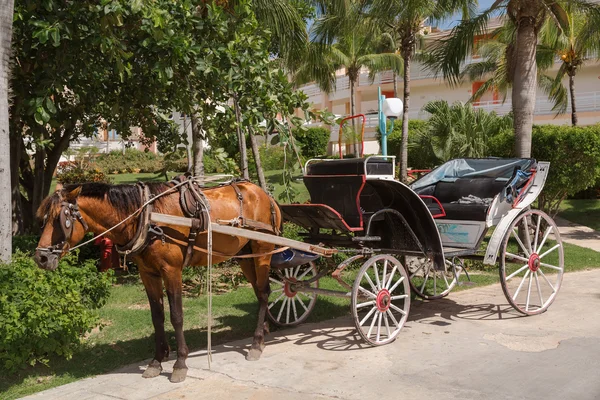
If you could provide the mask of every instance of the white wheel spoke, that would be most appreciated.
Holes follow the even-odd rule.
[[[526,304],[525,311],[528,311],[529,307],[531,291],[532,281],[532,275],[534,274],[530,274],[529,277],[528,286],[528,290],[526,300]]]
[[[378,321],[377,330],[376,341],[380,341],[381,326],[382,318],[382,314],[380,311],[378,314]]]
[[[403,315],[407,315],[407,313],[403,310],[393,304],[390,304],[390,308],[392,308],[397,311],[401,313]]]
[[[285,307],[289,298],[286,297],[283,301],[279,312],[277,317],[277,321],[280,321]]]
[[[375,286],[372,281],[368,274],[368,272],[369,271],[365,272],[364,276],[367,281],[371,287],[373,291],[373,292],[378,293],[379,291]],[[362,286],[361,287],[362,289]]]
[[[376,289],[377,287],[377,291],[381,290],[382,286],[381,287],[381,282],[378,274],[377,263],[373,263],[373,265],[372,266],[375,273],[375,279],[377,284]]]
[[[424,293],[424,288],[425,290],[426,285],[429,275],[429,271],[428,271],[425,276],[424,279],[422,286],[420,290],[421,293]]]
[[[286,324],[289,324],[290,315],[291,303],[293,302],[293,298],[288,298],[288,300],[286,310]]]
[[[299,265],[294,271],[293,275],[291,276],[295,278],[296,278],[298,274],[299,273],[302,266],[303,265]],[[309,269],[310,271],[310,268]]]
[[[444,279],[446,286],[447,289],[451,288],[450,287],[450,285],[447,279],[445,271],[441,273],[443,274],[442,275]]]
[[[437,294],[437,272],[435,269],[433,272],[433,278],[434,284],[433,282],[434,288],[434,296],[438,295]]]
[[[378,316],[379,313],[376,313],[373,317],[372,321],[367,334],[367,337],[370,337],[372,333],[374,327],[377,320]]]
[[[284,283],[271,277],[270,276],[269,280],[274,283],[282,286],[284,285]]]
[[[407,298],[408,296],[407,294],[403,294],[403,295],[392,296],[391,299],[391,300],[395,300]]]
[[[312,271],[312,268],[309,266],[301,275],[296,278],[298,280],[302,280],[308,273]]]
[[[291,277],[289,275],[289,270],[287,267],[285,270],[284,268],[284,273],[286,278],[287,278]]]
[[[531,239],[529,231],[529,227],[527,219],[527,216],[524,216],[523,218],[525,238],[528,250],[530,255],[533,251],[532,250],[531,243]]]
[[[301,306],[303,307],[305,311],[308,311],[308,309],[300,297],[301,296],[298,296],[296,297]]]
[[[519,237],[518,235],[518,231],[516,231],[516,228],[513,228],[512,233],[512,235],[516,240],[523,251],[524,251],[527,256],[530,256],[531,254],[527,249],[527,248],[523,243]]]
[[[282,288],[278,288],[278,289],[271,290],[271,293],[275,293],[282,292],[284,290],[283,286]]]
[[[547,267],[558,271],[562,271],[563,269],[559,267],[545,263],[540,263],[541,266]]]
[[[381,287],[382,289],[386,287],[387,280],[386,279],[387,270],[388,260],[384,260],[384,265],[382,278],[381,283],[382,281],[382,285]]]
[[[540,301],[540,307],[543,307],[544,303],[541,290],[540,283],[538,277],[537,271],[532,275],[534,275],[536,283],[536,285]]]
[[[282,293],[280,296],[269,305],[269,309],[270,309],[285,296],[285,293]]]
[[[386,312],[389,317],[391,318],[394,323],[397,329],[400,325],[399,323],[395,318],[389,309]]]
[[[541,269],[538,269],[538,271],[542,276],[550,287],[552,288],[554,294],[556,291],[556,290],[552,284],[548,279]]]
[[[391,284],[392,281],[395,273],[397,269],[397,267],[395,264],[394,267],[391,272],[388,280],[385,286],[386,289],[388,289]]]
[[[365,325],[364,324],[369,318],[377,309],[378,308],[374,306],[360,322],[359,325],[361,326]]]
[[[531,270],[527,270],[527,271],[522,280],[520,284],[512,297],[513,301],[515,301],[523,285]]]
[[[360,291],[368,296],[368,297],[375,298],[378,296],[364,288],[359,286],[358,289]]]
[[[541,225],[542,216],[540,215],[538,215],[538,219],[535,232],[534,240],[534,244],[533,248],[537,253],[537,246],[539,233],[540,223]]]
[[[541,259],[553,251],[557,249],[561,246],[560,242],[559,244],[557,244],[545,252],[541,255],[538,257]]]
[[[398,286],[398,285],[404,281],[404,277],[402,275],[399,280],[395,283],[393,287],[389,289],[389,292],[391,293],[395,292],[394,291]]]
[[[528,262],[529,260],[526,258],[512,253],[506,252],[505,251],[505,255],[513,259],[524,262]]]
[[[542,241],[537,249],[536,248],[536,253],[540,254],[539,253],[539,252],[543,247],[549,235],[553,229],[553,227],[551,224],[547,229],[545,233]]]
[[[391,336],[391,333],[389,325],[388,316],[386,312],[383,316],[387,332],[387,334],[388,340]]]
[[[528,264],[526,264],[508,276],[506,277],[506,281],[510,280],[512,278],[516,275],[521,272],[527,268],[528,268]]]
[[[421,265],[411,274],[410,274],[409,278],[411,279],[415,276],[417,272],[425,267],[425,263],[421,263]]]
[[[375,306],[376,303],[375,300],[371,300],[363,303],[360,303],[356,305],[356,308],[360,308],[365,307],[371,305]]]

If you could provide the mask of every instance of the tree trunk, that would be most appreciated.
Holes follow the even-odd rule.
[[[351,115],[354,116],[355,114],[355,81],[350,76],[350,93],[351,111]],[[354,157],[359,157],[360,155],[358,148],[357,139],[356,123],[356,119],[351,120],[352,124],[353,136],[352,136],[354,152]]]
[[[393,71],[393,82],[394,94],[394,98],[398,98],[398,84],[397,75],[395,71]]]
[[[531,1],[525,1],[521,11],[521,15],[518,19],[517,35],[514,43],[518,44],[515,48],[515,64],[513,80],[512,101],[514,120],[514,128],[516,137],[515,144],[515,150],[516,156],[526,158],[531,156],[531,138],[536,97],[537,73],[536,56],[537,34],[536,28],[537,4]]]
[[[569,74],[569,85],[571,105],[571,114],[572,126],[577,126],[578,124],[578,119],[577,117],[576,104],[575,89],[574,72],[573,74]]]
[[[193,176],[200,177],[204,176],[203,153],[203,137],[201,133],[201,128],[196,114],[193,112],[190,116],[191,120],[192,142],[193,166],[192,170]]]
[[[243,178],[249,180],[249,176],[247,155],[247,151],[246,144],[245,135],[241,127],[241,114],[238,101],[236,97],[234,97],[234,106],[236,118],[236,128],[238,139],[238,143],[240,154],[240,166]]]
[[[256,166],[259,183],[263,190],[267,191],[266,181],[260,157],[259,147],[257,142],[256,137],[252,129],[249,129],[249,133],[252,150]]]
[[[189,142],[187,142],[189,135],[188,137],[187,130],[187,117],[185,113],[183,116],[183,134],[185,138],[187,143],[186,146],[187,166],[186,173],[193,173],[193,163],[191,147],[192,147]],[[168,177],[165,178],[168,180]],[[193,139],[192,137],[192,141],[193,143]]]
[[[21,147],[22,145],[22,141],[20,137],[14,139],[11,135],[10,143],[11,180],[12,213],[12,234],[14,235],[23,234],[25,229],[22,212],[21,191],[20,193],[19,170],[20,160],[22,151]]]
[[[0,262],[10,262],[12,251],[12,241],[11,178],[9,122],[8,89],[8,80],[12,34],[13,9],[14,5],[13,0],[0,0]]]
[[[403,182],[407,182],[407,172],[408,164],[407,160],[408,126],[409,116],[408,118],[410,95],[410,73],[412,53],[412,48],[404,50],[404,74],[403,81],[404,85],[403,102],[402,131],[402,136],[400,156],[400,180]]]

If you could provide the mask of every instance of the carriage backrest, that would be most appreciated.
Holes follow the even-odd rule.
[[[316,204],[324,204],[329,206],[338,212],[350,227],[362,227],[362,214],[360,208],[360,195],[363,189],[365,182],[365,175],[330,176],[312,176],[308,175],[304,177],[304,183],[311,197],[311,203]]]

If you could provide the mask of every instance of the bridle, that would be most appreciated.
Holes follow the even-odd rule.
[[[70,246],[69,242],[72,236],[75,220],[79,221],[82,225],[85,231],[89,229],[88,225],[81,215],[77,203],[70,203],[66,201],[61,201],[61,209],[59,214],[60,226],[64,236],[64,240],[54,245],[46,247],[39,247],[35,249],[38,250],[53,253],[62,253],[69,250]],[[44,219],[46,222],[47,216]],[[66,249],[65,246],[69,246]]]

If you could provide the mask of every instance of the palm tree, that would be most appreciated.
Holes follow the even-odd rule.
[[[553,90],[557,91],[564,88],[562,83],[566,74],[569,78],[569,91],[571,103],[571,117],[572,125],[576,126],[578,121],[576,108],[575,89],[575,77],[579,68],[593,57],[598,58],[598,52],[600,49],[600,27],[596,21],[592,18],[588,18],[587,14],[574,10],[572,5],[568,4],[565,9],[569,24],[566,30],[562,33],[554,24],[547,21],[542,29],[540,36],[541,43],[550,49],[552,56],[557,56],[561,59],[561,64],[553,83]]]
[[[493,113],[489,113],[481,109],[474,109],[471,105],[458,102],[450,105],[444,100],[434,100],[426,104],[422,109],[431,115],[428,121],[428,130],[424,132],[419,132],[420,137],[419,144],[428,143],[441,164],[453,158],[468,157],[483,157],[488,156],[488,142],[493,136],[510,128],[512,124],[512,119],[511,115],[500,117]]]
[[[316,81],[322,89],[328,93],[335,89],[336,71],[343,68],[349,81],[351,114],[356,115],[356,88],[362,68],[368,68],[372,80],[377,72],[388,70],[392,70],[398,73],[402,71],[402,57],[394,52],[387,52],[377,53],[377,39],[371,34],[372,30],[368,25],[369,21],[365,18],[365,14],[360,11],[357,1],[341,11],[339,9],[323,7],[311,30],[310,35],[313,39],[305,62],[295,75],[295,79],[298,84],[312,81]],[[355,140],[354,147],[355,154],[358,154],[358,147]],[[352,120],[354,130],[356,120]]]
[[[405,182],[407,178],[407,171],[408,115],[410,103],[410,75],[411,63],[416,54],[418,41],[419,42],[424,22],[429,18],[436,20],[443,19],[458,11],[466,13],[475,1],[469,0],[447,0],[443,1],[433,0],[372,0],[369,12],[378,25],[386,26],[395,33],[398,40],[400,53],[404,61],[404,72],[403,79],[404,89],[403,98],[402,141],[400,159],[400,177]]]
[[[460,24],[454,28],[449,36],[432,49],[433,67],[437,72],[441,72],[446,80],[452,84],[458,83],[461,75],[461,64],[469,55],[473,47],[475,35],[485,35],[490,17],[499,14],[506,15],[515,27],[514,40],[511,44],[511,64],[508,72],[512,85],[512,104],[514,119],[514,129],[517,139],[515,143],[515,151],[518,157],[531,157],[531,137],[537,85],[537,70],[536,55],[539,31],[546,22],[554,24],[563,32],[568,32],[570,23],[564,8],[553,0],[496,0],[489,8],[478,15],[473,14],[470,18],[462,20]],[[580,10],[585,10],[588,16],[597,21],[600,11],[598,6],[578,0],[569,0]]]
[[[472,95],[468,102],[472,103],[476,101],[487,92],[493,90],[503,95],[503,101],[505,100],[508,92],[512,85],[511,76],[509,72],[512,61],[515,26],[508,20],[503,26],[495,30],[485,42],[476,49],[481,61],[467,64],[461,72],[461,79],[466,77],[471,81],[485,80],[481,86]],[[548,95],[549,99],[554,102],[554,110],[560,113],[565,111],[568,103],[566,91],[562,85],[555,85],[555,79],[543,73],[554,64],[555,52],[547,47],[539,44],[536,51],[537,77],[538,88]]]
[[[11,244],[12,238],[11,181],[11,165],[9,131],[8,81],[10,53],[12,34],[13,10],[14,4],[13,0],[0,0],[0,262],[6,262],[10,261],[12,250]]]

